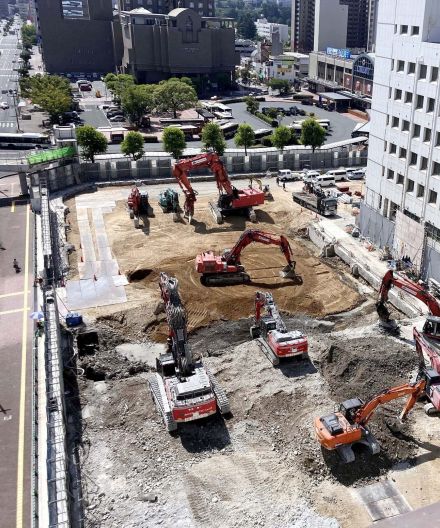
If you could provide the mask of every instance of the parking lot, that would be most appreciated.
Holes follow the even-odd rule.
[[[313,112],[318,119],[329,119],[331,124],[325,143],[332,143],[351,138],[351,134],[356,124],[355,120],[345,115],[308,105],[304,105],[291,101],[280,101],[260,102],[260,112],[264,106],[287,109],[293,106],[303,109],[308,113]],[[120,127],[124,123],[111,123],[104,112],[98,107],[111,99],[106,90],[105,85],[102,81],[94,81],[92,92],[81,92],[81,100],[80,105],[83,111],[79,114],[84,124],[89,124],[95,127]],[[231,122],[250,124],[254,130],[271,127],[266,122],[247,112],[245,102],[227,104],[232,110],[233,118]],[[145,143],[145,151],[162,151],[162,143]],[[282,120],[282,125],[289,125],[293,121],[305,118],[304,116],[285,116]],[[189,147],[198,148],[202,146],[200,140],[187,141]],[[120,145],[109,145],[108,152],[113,153],[120,153]],[[227,139],[228,148],[234,148],[235,144],[233,139]],[[95,98],[96,91],[100,92],[103,97]]]

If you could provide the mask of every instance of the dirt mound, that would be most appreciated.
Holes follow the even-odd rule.
[[[318,362],[320,372],[327,381],[330,387],[330,393],[338,400],[346,399],[352,397],[359,397],[366,400],[383,390],[408,381],[412,371],[417,368],[418,362],[414,348],[391,338],[371,337],[366,344],[365,339],[348,340],[342,343],[335,340],[321,355]]]

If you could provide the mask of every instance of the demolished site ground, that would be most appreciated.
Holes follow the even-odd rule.
[[[257,210],[257,225],[235,218],[218,227],[208,211],[208,195],[198,197],[194,225],[174,221],[157,206],[157,190],[151,186],[149,197],[155,213],[136,231],[122,201],[104,217],[111,248],[122,272],[128,276],[127,303],[84,310],[85,318],[98,333],[97,347],[79,354],[77,414],[71,421],[78,435],[87,527],[293,527],[369,527],[371,520],[358,495],[358,488],[387,477],[394,483],[413,509],[436,501],[439,419],[426,416],[418,404],[404,425],[396,421],[403,400],[382,406],[370,424],[383,449],[375,458],[360,452],[356,464],[342,466],[332,454],[322,453],[313,433],[313,418],[332,411],[335,403],[356,396],[367,399],[381,390],[408,381],[418,367],[414,346],[403,339],[383,335],[377,324],[374,291],[354,279],[337,259],[321,259],[312,244],[299,236],[310,222],[316,221],[315,215],[291,202],[291,193],[272,187],[274,199]],[[203,357],[228,395],[233,414],[225,420],[218,416],[204,421],[185,424],[175,436],[167,433],[150,397],[146,378],[154,366],[154,357],[163,350],[167,330],[159,296],[158,277],[161,270],[179,279],[179,289],[189,315],[190,340],[194,354]],[[253,280],[250,285],[219,288],[203,288],[194,269],[194,256],[202,250],[231,248],[246,226],[287,235],[291,243],[299,279],[291,281],[280,278],[278,273],[285,263],[277,247],[254,244],[245,249],[242,261]],[[250,339],[249,332],[255,290],[271,291],[290,329],[299,329],[308,335],[310,361],[292,362],[274,368]],[[70,229],[69,241],[78,249],[71,256],[71,277],[76,277],[76,264],[80,258],[78,231],[75,219],[75,199],[68,200]]]

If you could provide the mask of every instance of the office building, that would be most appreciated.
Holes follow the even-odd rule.
[[[309,56],[305,54],[301,54],[296,52],[286,52],[279,55],[270,56],[268,61],[263,64],[262,72],[264,80],[269,80],[273,78],[285,80],[289,81],[292,84],[298,84],[300,80],[307,76],[309,65]]]
[[[226,77],[231,81],[236,67],[240,61],[239,54],[235,50],[235,37],[234,20],[226,18],[203,18],[196,12],[190,9],[181,8],[175,9],[166,15],[152,13],[140,7],[129,12],[121,12],[122,40],[123,55],[121,60],[123,72],[133,74],[140,83],[153,83],[174,76],[187,76],[196,78],[204,87],[215,86]]]
[[[315,0],[292,0],[291,27],[291,50],[297,52],[304,53],[308,53],[313,50],[314,44],[314,32],[315,10]]]
[[[162,14],[167,14],[175,8],[189,8],[197,12],[200,16],[209,17],[215,16],[215,4],[214,0],[118,0],[118,6],[120,11],[130,11],[134,9],[143,8],[148,10],[153,13]]]
[[[340,4],[343,0],[315,0],[315,14],[314,37],[314,51],[325,51],[328,47],[337,48],[347,48],[348,6]]]
[[[379,0],[368,0],[368,32],[367,47],[367,51],[371,52],[375,52],[376,33],[377,25],[377,16],[379,4]]]
[[[278,33],[280,41],[284,44],[288,42],[289,38],[289,30],[288,25],[284,24],[272,23],[268,22],[268,20],[264,18],[259,18],[255,24],[258,36],[272,43],[272,38],[274,33]]]
[[[440,23],[440,2],[436,0],[387,0],[379,3],[376,49],[376,55],[365,200],[361,207],[360,226],[362,233],[378,245],[391,247],[396,258],[407,254],[425,278],[430,276],[440,281],[440,98],[439,91]]]
[[[46,70],[49,73],[97,74],[110,72],[115,70],[113,26],[113,0],[78,0],[74,2],[70,0],[36,0],[37,30],[40,38],[41,48]]]
[[[0,16],[1,18],[5,18],[9,16],[9,7],[8,9],[9,0],[0,0]]]

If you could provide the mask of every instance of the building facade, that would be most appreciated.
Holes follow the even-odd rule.
[[[263,38],[271,42],[274,33],[278,33],[280,40],[283,44],[289,42],[289,30],[288,25],[284,24],[270,23],[266,18],[259,18],[255,24],[258,36]]]
[[[56,74],[71,73],[76,74],[107,73],[115,70],[113,27],[113,0],[78,0],[74,2],[67,0],[35,0],[37,28],[45,67],[48,73]]]
[[[119,11],[130,11],[134,9],[141,8],[147,9],[151,12],[161,14],[166,14],[176,8],[189,8],[197,12],[200,16],[209,17],[215,16],[215,4],[214,0],[118,0]]]
[[[239,55],[235,50],[235,37],[234,20],[225,18],[204,18],[191,9],[180,8],[172,10],[168,15],[155,14],[141,8],[127,12],[121,12],[122,40],[123,45],[122,68],[124,72],[133,74],[140,83],[153,83],[174,76],[184,76],[195,77],[212,85],[218,84],[220,78],[228,76],[231,81],[236,67],[240,61]]]
[[[309,65],[309,56],[306,54],[302,54],[294,52],[286,52],[277,56],[270,56],[268,61],[263,64],[263,79],[268,80],[273,78],[286,80],[293,84],[300,81],[303,78],[307,76]]]
[[[292,0],[291,23],[291,50],[295,52],[308,53],[312,51],[314,47],[314,34],[315,12],[315,0]]]
[[[378,14],[376,56],[365,201],[361,210],[360,225],[362,233],[381,246],[387,245],[393,248],[396,257],[408,255],[425,277],[429,275],[440,281],[440,80],[439,76],[440,56],[440,3],[436,0],[389,0],[380,3]]]
[[[370,52],[375,52],[376,37],[377,23],[377,17],[379,4],[379,0],[368,0],[368,28],[367,51]]]
[[[327,47],[340,48],[347,48],[348,6],[340,4],[342,0],[315,0],[315,14],[314,37],[314,51],[324,51]]]

